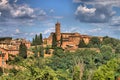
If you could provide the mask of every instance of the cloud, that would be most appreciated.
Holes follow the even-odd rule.
[[[0,13],[0,17],[2,15],[1,11]]]
[[[82,12],[82,14],[94,14],[96,10],[97,9],[93,8],[90,9],[85,6],[84,7],[80,5],[77,9],[76,14],[76,15],[80,12]]]
[[[16,33],[20,33],[20,30],[18,29],[15,30]]]
[[[5,20],[14,19],[18,19],[25,18],[26,19],[33,18],[35,15],[34,9],[29,7],[27,4],[22,5],[18,5],[14,3],[11,3],[7,0],[1,0],[0,5],[1,18],[0,19],[1,21],[5,21],[8,22]]]
[[[105,5],[118,6],[120,7],[120,0],[72,0],[77,3],[82,3],[95,5],[100,4],[101,5]]]
[[[53,18],[58,19],[63,19],[65,17],[61,16],[53,16]]]
[[[44,35],[49,34],[53,31],[54,31],[54,28],[50,28],[48,29],[43,32]]]
[[[49,9],[51,10],[48,12],[53,13],[55,12],[54,9]]]
[[[45,11],[44,10],[40,10],[39,12],[39,16],[46,16],[47,15]]]
[[[34,16],[34,9],[31,8],[27,5],[23,5],[19,6],[15,5],[13,9],[12,8],[10,12],[13,18],[34,18],[35,14]]]
[[[111,19],[110,23],[110,26],[115,26],[120,28],[120,16],[118,17],[119,16],[115,16]]]
[[[97,33],[101,31],[103,29],[99,28],[95,28],[95,29],[90,30],[87,32],[93,33]]]
[[[15,4],[18,0],[14,0]]]
[[[92,8],[88,8],[87,6],[80,6],[82,5],[78,6],[78,7],[75,13],[77,19],[82,22],[95,23],[103,23],[107,22],[114,16],[115,12],[111,10],[113,9],[107,5],[105,6],[97,5]]]

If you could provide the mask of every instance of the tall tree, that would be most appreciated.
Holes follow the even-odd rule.
[[[35,38],[35,45],[39,44],[38,43],[38,37],[36,33]]]
[[[52,37],[52,48],[58,47],[57,46],[56,34],[54,33]]]
[[[62,46],[63,42],[63,36],[61,34],[60,44],[60,48]]]
[[[23,58],[27,58],[27,48],[25,44],[26,43],[22,43],[22,41],[19,47],[19,56],[21,56]]]
[[[33,38],[32,43],[33,47],[35,44],[35,39]]]
[[[40,45],[42,45],[43,41],[42,37],[42,33],[40,33]]]

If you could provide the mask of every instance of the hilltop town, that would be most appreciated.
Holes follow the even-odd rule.
[[[61,29],[61,25],[58,21],[55,25],[55,32],[51,32],[50,36],[47,38],[42,39],[43,44],[42,42],[41,46],[48,47],[46,46],[50,46],[52,47],[53,45],[53,41],[55,40],[55,45],[53,46],[57,47],[60,47],[65,50],[74,50],[74,51],[78,49],[79,47],[80,40],[83,40],[85,42],[86,46],[90,41],[93,36],[85,35],[83,35],[79,33],[61,33],[60,27]],[[24,39],[19,39],[21,38],[15,39],[10,38],[12,37],[3,37],[5,38],[0,38],[0,50],[4,57],[4,59],[2,59],[2,55],[1,54],[0,56],[0,66],[2,66],[2,62],[4,61],[4,66],[6,63],[7,60],[8,62],[9,55],[18,55],[19,53],[19,47],[21,43],[24,43],[26,46],[28,50],[27,51],[28,56],[30,54],[34,54],[33,52],[29,50],[31,46],[32,48],[33,47],[40,44],[32,45],[31,44],[31,42]],[[98,37],[98,40],[99,38],[101,42],[103,38],[102,37]],[[53,52],[52,48],[51,50],[50,52]]]
[[[20,38],[14,39],[10,37],[6,37],[0,38],[0,79],[7,80],[102,80],[103,78],[109,80],[119,80],[120,76],[120,61],[119,63],[120,57],[120,40],[106,36],[105,37],[95,36],[84,35],[79,33],[67,33],[61,32],[61,25],[58,21],[55,25],[55,32],[51,32],[50,36],[47,38],[42,39],[42,33],[39,34],[41,35],[36,35],[33,39],[33,41],[31,42],[25,39]],[[109,74],[110,76],[106,75]],[[106,73],[108,74],[103,74]]]
[[[53,37],[55,34],[56,42],[55,40],[56,46],[57,47],[61,47],[63,49],[75,50],[77,49],[80,42],[80,40],[84,40],[85,44],[87,44],[91,41],[89,40],[94,36],[83,35],[79,33],[61,33],[60,27],[61,29],[61,25],[58,21],[55,25],[55,32],[51,32],[50,36],[47,38],[45,38],[41,41],[43,41],[43,44],[40,44],[44,46],[44,47],[48,46],[52,46],[53,45],[53,41],[54,37]],[[31,47],[36,45],[31,45],[31,42],[24,39],[18,39],[20,38],[16,39],[12,39],[11,37],[3,37],[5,38],[0,38],[0,48],[1,54],[4,53],[2,54],[4,55],[0,55],[0,66],[2,66],[2,60],[4,60],[5,65],[6,63],[6,62],[8,59],[9,55],[18,55],[19,53],[19,47],[21,43],[24,43],[26,46],[28,50],[27,49],[27,54],[33,54],[33,52],[28,49]],[[102,37],[97,37],[101,40],[99,41],[102,41]],[[2,59],[2,56],[4,56],[4,59]]]

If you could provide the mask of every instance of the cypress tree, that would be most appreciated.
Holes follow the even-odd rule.
[[[58,47],[57,46],[56,34],[54,33],[52,37],[52,48]]]
[[[33,47],[35,44],[35,39],[33,38],[32,43]]]
[[[35,45],[39,44],[38,43],[38,37],[36,33],[35,38]]]
[[[42,33],[40,33],[40,44],[41,46],[43,42],[42,37]]]
[[[60,45],[61,48],[63,41],[63,36],[61,34]]]
[[[87,46],[86,45],[83,39],[80,39],[78,46],[79,48],[83,48]]]
[[[25,44],[26,43],[22,43],[22,41],[19,47],[19,56],[21,56],[23,58],[27,58],[27,48]]]

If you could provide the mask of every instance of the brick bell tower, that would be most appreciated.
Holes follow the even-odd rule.
[[[61,32],[60,29],[60,24],[57,20],[57,23],[55,25],[55,31],[57,42],[57,46],[60,46]]]

